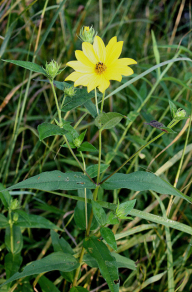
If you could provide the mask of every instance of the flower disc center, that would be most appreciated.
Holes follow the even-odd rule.
[[[105,64],[101,62],[98,62],[96,65],[95,69],[97,74],[102,74],[106,69],[107,68]]]

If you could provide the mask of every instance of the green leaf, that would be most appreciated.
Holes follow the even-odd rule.
[[[101,235],[108,245],[112,247],[115,250],[117,250],[117,246],[114,234],[113,234],[112,230],[106,227],[101,227],[100,230]]]
[[[111,253],[112,255],[116,260],[118,268],[127,268],[132,270],[136,270],[136,265],[134,261],[126,257],[120,255],[117,253],[113,252]]]
[[[192,198],[189,197],[180,192],[179,190],[175,188],[170,184],[159,177],[152,173],[140,171],[138,171],[130,174],[126,174],[118,173],[115,174],[105,182],[102,185],[103,188],[107,190],[111,190],[125,188],[130,189],[135,191],[139,191],[152,190],[162,194],[167,194],[177,196],[191,203],[192,203]]]
[[[95,105],[91,100],[87,100],[89,101],[86,101],[83,105],[89,112],[93,118],[96,118],[97,116],[97,110]]]
[[[6,253],[5,260],[5,267],[6,275],[6,279],[8,279],[18,271],[21,265],[23,259],[22,258],[20,254],[16,254],[8,253],[7,255]]]
[[[49,191],[58,190],[72,190],[88,188],[89,189],[95,189],[96,185],[89,180],[83,173],[77,172],[63,173],[59,171],[55,170],[56,171],[45,172],[25,180],[25,181],[20,182],[6,189],[8,190],[24,188],[31,189],[36,189]]]
[[[82,287],[78,286],[74,287],[73,287],[68,291],[71,292],[90,292],[88,290]]]
[[[126,127],[130,122],[131,121],[132,122],[136,119],[139,114],[138,112],[134,111],[130,111],[128,115],[127,114]]]
[[[11,196],[8,191],[3,191],[5,192],[0,192],[0,199],[2,200],[3,204],[7,210],[11,202]],[[5,188],[1,182],[0,184],[0,191],[3,190],[5,190]]]
[[[117,215],[121,220],[122,216],[127,216],[134,207],[136,202],[136,200],[132,200],[122,203],[117,207],[116,212]]]
[[[99,266],[100,271],[107,283],[111,292],[118,292],[119,290],[119,280],[117,264],[115,259],[111,254],[107,247],[103,242],[99,240],[94,236],[87,238],[83,241],[83,246],[92,257],[95,258]]]
[[[101,225],[105,225],[107,220],[106,214],[103,208],[96,202],[92,200],[92,203],[93,213],[96,219],[100,226]]]
[[[64,271],[71,271],[78,268],[79,264],[77,260],[72,255],[66,254],[62,252],[55,252],[47,256],[42,259],[35,261],[32,262],[26,266],[22,272],[18,272],[0,286],[0,287],[9,283],[13,281],[27,276],[40,274],[55,270]]]
[[[70,111],[71,110],[79,106],[83,105],[88,101],[95,96],[94,90],[89,93],[88,94],[87,89],[80,89],[78,88],[77,87],[75,96],[72,97],[66,96],[64,104],[62,109],[60,109],[64,112]],[[71,84],[64,82],[62,82],[54,81],[54,85],[61,90],[64,90],[65,87],[71,87]],[[100,92],[99,94],[98,92],[98,96],[101,96]],[[87,105],[90,106],[90,105],[91,104]],[[93,112],[92,113],[93,115]]]
[[[58,208],[54,206],[49,205],[44,203],[40,203],[38,202],[34,207],[34,208],[48,211],[55,214],[62,215],[62,217],[65,213],[63,210]]]
[[[130,259],[120,255],[115,252],[111,252],[111,255],[116,259],[116,263],[118,268],[127,268],[132,270],[136,270],[136,266],[134,262]],[[83,258],[83,261],[89,266],[93,268],[95,268],[93,267],[99,268],[97,261],[89,254],[85,254]]]
[[[97,150],[93,145],[88,142],[83,142],[79,148],[76,149],[79,151],[83,151],[81,152],[85,151],[92,152],[98,151]]]
[[[75,208],[74,215],[74,219],[76,224],[80,229],[85,230],[86,230],[86,226],[85,211],[85,203],[80,201],[78,201],[76,206]],[[91,230],[95,230],[98,226],[97,222],[94,216],[92,222],[91,226]],[[92,207],[92,206],[89,202],[87,205],[87,221],[90,216]],[[93,199],[93,196],[90,190],[86,190],[86,193],[87,199]],[[78,196],[84,198],[85,196],[85,190],[78,190]]]
[[[86,170],[87,172],[90,176],[92,178],[96,177],[98,173],[98,164],[94,164],[96,165],[92,165],[88,166]],[[100,166],[100,173],[101,173],[106,170],[109,166],[110,165],[102,164]]]
[[[164,127],[159,128],[165,131],[165,132],[172,133],[178,133],[176,132],[170,128]]]
[[[105,129],[109,129],[115,127],[121,120],[124,116],[121,114],[113,112],[108,112],[110,113],[103,113],[99,114],[95,120],[95,125],[101,129],[103,130]]]
[[[17,221],[14,223],[16,226],[28,228],[39,228],[50,229],[54,229],[62,231],[63,229],[60,228],[51,222],[47,219],[41,216],[37,215],[28,214],[23,211],[21,216],[21,212],[20,210],[19,215],[20,215]],[[25,213],[25,216],[23,216],[23,213]]]
[[[42,67],[34,63],[26,61],[12,60],[2,60],[13,64],[14,64],[29,70],[37,73],[40,73],[46,76],[46,72],[45,71]]]
[[[151,32],[152,36],[153,46],[153,50],[157,65],[158,64],[160,63],[160,56],[156,41],[155,35],[153,31],[153,29]],[[157,76],[160,76],[160,68],[157,68]]]
[[[172,118],[174,118],[177,111],[177,108],[173,102],[169,99],[169,104]]]
[[[67,131],[59,127],[59,126],[47,123],[43,123],[38,126],[39,138],[40,142],[41,141],[45,138],[50,136],[59,135],[63,135],[67,134]]]
[[[63,238],[58,235],[55,231],[51,230],[51,234],[52,244],[55,252],[59,252],[60,251],[73,255],[74,253],[71,247],[67,241]],[[75,276],[75,270],[68,272],[60,272],[63,278],[72,283]]]
[[[9,224],[7,218],[2,214],[0,214],[0,228],[5,228],[9,226]]]
[[[48,279],[44,276],[41,276],[38,280],[38,284],[39,284],[42,290],[42,292],[60,292],[60,290],[58,290],[58,289],[53,283],[53,282]]]
[[[55,252],[59,252],[60,251],[71,254],[72,255],[74,254],[73,250],[67,241],[57,233],[55,231],[51,230],[51,234],[52,244]]]
[[[138,209],[134,209],[130,211],[130,215],[144,219],[148,221],[149,221],[164,225],[165,226],[173,228],[180,231],[185,232],[191,235],[192,235],[192,227],[182,223],[172,220],[164,218],[160,216],[154,215],[144,211],[136,210]]]
[[[78,137],[80,143],[81,145],[83,141],[86,133],[87,131],[86,129],[85,131],[81,133]]]
[[[118,218],[116,218],[116,216],[112,213],[114,212],[110,212],[107,219],[107,224],[112,224],[112,225],[120,223],[119,222]]]
[[[75,138],[78,138],[79,134],[77,132],[70,124],[72,122],[69,122],[62,120],[63,122],[63,129],[69,132],[66,134],[66,136],[67,138],[69,142],[70,142],[74,145],[72,142]],[[76,146],[75,147],[76,149]]]
[[[23,239],[22,234],[20,228],[20,227],[14,225],[13,224],[12,229],[13,242],[11,240],[11,235],[10,226],[6,228],[5,237],[5,244],[8,251],[14,253],[12,254],[17,254],[22,250],[23,244]],[[12,244],[10,243],[12,242]],[[11,245],[13,244],[13,246]]]

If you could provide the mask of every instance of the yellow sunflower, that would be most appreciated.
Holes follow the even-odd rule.
[[[87,86],[88,93],[92,90],[97,87],[102,93],[108,88],[110,84],[109,80],[113,80],[122,81],[122,75],[128,76],[133,74],[133,70],[126,65],[136,64],[137,62],[130,58],[124,58],[118,59],[122,51],[123,41],[117,42],[117,37],[114,37],[111,39],[106,47],[105,46],[102,39],[98,36],[95,36],[93,45],[87,42],[82,42],[82,51],[78,50],[75,51],[75,54],[78,61],[71,61],[66,64],[76,70],[68,76],[65,80],[75,81],[74,85],[75,87],[80,85]]]

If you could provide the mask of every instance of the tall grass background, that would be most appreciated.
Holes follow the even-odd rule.
[[[81,40],[77,37],[82,26],[93,26],[106,43],[114,36],[124,41],[122,56],[137,59],[138,65],[134,67],[134,75],[122,79],[122,84],[160,63],[179,57],[192,58],[191,45],[191,1],[162,0],[98,1],[67,1],[58,14],[56,12],[61,1],[50,1],[1,0],[0,5],[0,54],[2,59],[31,61],[43,66],[53,59],[65,66],[68,61],[75,59],[74,51],[81,48]],[[52,92],[49,84],[41,81],[41,76],[0,60],[0,169],[1,181],[4,185],[9,186],[44,171],[57,169],[63,171],[78,170],[78,166],[66,149],[60,149],[61,142],[58,137],[41,142],[38,138],[37,126],[44,121],[50,121],[55,117],[56,109]],[[185,109],[189,117],[191,110],[191,90],[192,70],[191,63],[187,61],[178,61],[160,67],[132,83],[128,86],[112,95],[109,94],[120,85],[113,80],[106,94],[111,96],[105,101],[105,110],[117,112],[127,115],[131,112],[137,118],[127,126],[123,123],[112,130],[103,134],[103,141],[105,145],[102,150],[103,159],[109,157],[109,153],[115,151],[116,155],[110,167],[110,172],[117,168],[152,137],[157,130],[144,123],[155,119],[166,125],[172,120],[169,105],[170,98],[177,107]],[[120,269],[121,291],[184,291],[188,292],[192,290],[192,245],[191,235],[171,228],[169,236],[171,246],[166,240],[166,228],[137,217],[130,221],[122,221],[113,227],[114,232],[127,232],[127,236],[117,240],[118,252],[129,257],[137,263],[137,270]],[[179,122],[175,127],[176,134],[165,135],[140,153],[128,164],[124,166],[123,173],[129,173],[140,170],[156,173],[187,195],[191,196],[192,157],[192,146],[191,129],[188,133],[190,119]],[[75,201],[44,192],[31,190],[31,192],[12,192],[12,195],[17,195],[23,210],[32,214],[41,215],[59,226],[67,227],[64,238],[75,248],[83,238],[83,233],[69,219],[75,207]],[[136,208],[162,217],[167,215],[171,219],[192,226],[192,206],[181,199],[175,199],[169,211],[169,198],[165,195],[156,195],[153,191],[141,192],[123,190],[108,191],[100,195],[104,200],[115,203],[136,198]],[[24,244],[22,250],[23,264],[39,259],[53,251],[49,230],[23,229]],[[106,283],[95,268],[89,269],[84,264],[79,284],[91,291],[108,291]],[[69,291],[69,284],[56,271],[46,275],[60,291]],[[4,242],[4,230],[0,230],[0,244],[1,254],[0,277],[4,277],[4,258],[7,253]],[[93,127],[87,133],[87,140],[97,146],[98,129]],[[80,107],[67,116],[68,121],[75,121],[83,115],[84,109]],[[170,279],[165,272],[169,264],[171,265],[175,290],[171,290],[169,283]],[[85,129],[94,122],[89,117],[77,127],[78,132]],[[62,81],[72,71],[68,67],[55,79]],[[97,163],[97,156],[86,154],[86,163]],[[32,284],[27,289],[17,286],[17,291],[33,291]],[[41,291],[37,283],[36,290]],[[1,203],[1,211],[5,212]]]

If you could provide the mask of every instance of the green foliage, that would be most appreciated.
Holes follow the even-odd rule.
[[[115,258],[113,257],[108,249],[104,243],[94,236],[87,238],[85,238],[83,245],[84,247],[91,256],[96,259],[98,265],[102,275],[108,284],[110,291],[114,292],[119,291],[119,279],[117,266]]]
[[[56,125],[45,123],[43,123],[38,126],[39,137],[40,141],[41,141],[46,138],[51,136],[60,135],[64,135],[68,132]]]
[[[192,53],[190,49],[191,39],[188,17],[190,5],[177,0],[171,0],[165,5],[160,5],[159,1],[145,1],[140,5],[134,1],[114,1],[109,5],[104,1],[85,1],[83,9],[77,1],[33,1],[27,6],[23,0],[13,1],[3,1],[0,5],[0,20],[1,24],[0,73],[1,87],[0,116],[0,232],[1,259],[0,265],[2,292],[13,291],[24,292],[28,291],[77,292],[100,290],[118,291],[122,289],[135,292],[152,290],[159,291],[191,291],[191,237],[192,233],[191,220],[192,203],[191,194],[191,92],[192,75],[191,71]],[[117,36],[117,41],[123,41],[123,48],[120,58],[133,58],[139,64],[132,66],[134,75],[124,76],[120,82],[112,80],[104,95],[96,89],[88,93],[86,86],[74,86],[74,82],[65,82],[65,78],[72,72],[66,64],[77,56],[82,47],[82,41],[76,36],[91,36],[91,43],[96,31],[106,45],[113,36]],[[151,127],[145,125],[150,120],[157,124],[148,123]],[[86,29],[89,25],[93,25],[90,31]],[[83,84],[89,81],[86,76]],[[179,20],[175,27],[175,19]]]
[[[71,255],[66,253],[60,252],[55,252],[51,254],[38,261],[32,262],[26,266],[22,272],[18,272],[15,274],[4,283],[4,285],[9,283],[13,281],[27,276],[34,275],[42,273],[45,273],[49,271],[57,270],[67,272],[67,271],[71,271],[77,268],[79,264],[77,260]]]
[[[114,113],[109,112],[111,113],[103,113],[99,114],[95,120],[95,122],[96,126],[102,129],[102,130],[106,129],[110,129],[116,126],[122,120],[123,116],[122,114],[116,113],[112,112]]]

